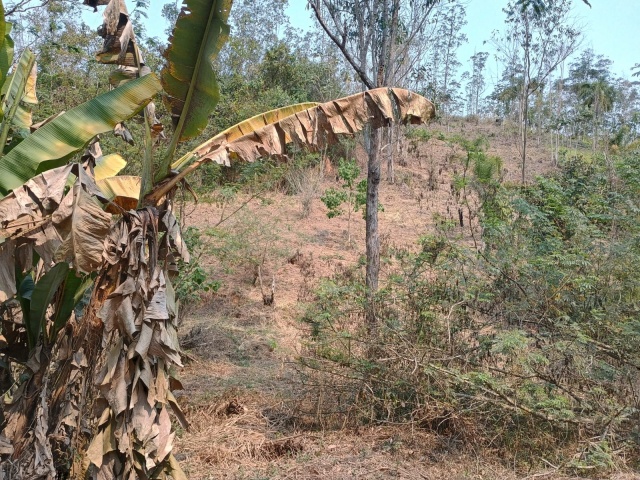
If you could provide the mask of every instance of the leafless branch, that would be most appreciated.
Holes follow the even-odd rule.
[[[334,43],[340,50],[348,62],[356,72],[365,86],[369,89],[376,88],[373,82],[366,73],[356,61],[346,47],[346,30],[343,25],[342,29],[341,38],[339,38],[334,34],[326,23],[320,10],[320,6],[318,1],[308,0],[308,4],[314,12],[314,14],[320,25]]]

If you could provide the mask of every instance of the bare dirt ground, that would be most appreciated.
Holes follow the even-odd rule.
[[[460,448],[454,440],[408,426],[383,426],[371,428],[322,428],[320,401],[310,404],[296,366],[306,331],[299,319],[320,279],[356,263],[364,253],[364,222],[359,212],[353,215],[351,229],[352,244],[347,243],[347,215],[328,220],[324,205],[315,197],[309,217],[301,218],[300,197],[270,192],[265,200],[254,200],[215,231],[232,232],[227,236],[214,235],[207,240],[216,253],[200,259],[213,276],[223,282],[220,290],[197,306],[192,306],[181,327],[181,342],[188,358],[180,377],[185,389],[177,394],[192,428],[178,433],[175,453],[190,479],[472,479],[561,479],[552,464],[546,470],[523,472],[509,465],[516,462],[517,452],[509,452],[499,460],[490,453]],[[450,187],[452,176],[461,170],[460,151],[435,138],[410,153],[408,143],[399,158],[395,184],[381,182],[381,201],[385,210],[380,215],[382,246],[413,246],[421,235],[432,230],[437,218],[458,219],[458,205]],[[518,155],[512,133],[491,123],[476,125],[460,121],[450,130],[469,137],[484,134],[490,142],[489,154],[501,156],[506,170],[505,180],[515,182],[519,178]],[[187,223],[205,232],[220,220],[221,208],[209,202],[187,207]],[[530,175],[545,173],[553,169],[549,152],[532,141]],[[263,306],[261,288],[255,277],[255,263],[261,263],[264,288],[268,288],[275,278],[275,305]],[[327,174],[320,184],[316,196],[337,182]],[[460,228],[461,241],[468,240],[475,226]],[[609,478],[629,480],[640,476],[620,473]],[[429,129],[446,131],[445,127],[434,125]],[[231,212],[243,199],[225,209]],[[364,168],[362,153],[357,157]]]

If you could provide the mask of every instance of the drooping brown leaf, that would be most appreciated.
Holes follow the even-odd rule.
[[[34,430],[35,443],[34,473],[40,476],[39,478],[50,478],[52,479],[56,477],[55,465],[50,444],[48,440],[47,432],[49,428],[49,421],[48,414],[49,410],[47,404],[47,382],[45,381],[36,412],[36,422]]]
[[[52,213],[62,201],[67,180],[72,169],[70,164],[56,169],[50,170],[35,177],[0,200],[0,237],[9,237],[33,227],[45,216]]]
[[[13,452],[13,447],[9,439],[7,439],[4,435],[0,434],[0,455],[11,455]]]
[[[153,469],[171,470],[171,452],[175,434],[171,432],[171,424],[166,403],[170,404],[180,421],[185,421],[170,391],[170,369],[176,365],[181,365],[175,323],[175,308],[172,288],[168,289],[165,276],[166,260],[157,243],[160,234],[164,232],[165,244],[178,256],[176,245],[183,245],[178,231],[169,231],[176,226],[174,217],[169,211],[160,222],[155,209],[146,209],[127,212],[110,232],[105,243],[105,266],[119,281],[104,303],[98,315],[104,323],[104,342],[111,340],[111,347],[97,381],[101,392],[95,404],[109,412],[99,423],[98,433],[90,447],[89,461],[99,468],[98,478],[147,478]]]
[[[212,145],[194,151],[200,160],[210,160],[223,165],[229,165],[231,158],[251,162],[261,157],[270,156],[281,157],[286,155],[286,139],[291,138],[292,143],[314,149],[322,149],[326,146],[337,141],[336,135],[344,134],[351,135],[361,131],[366,124],[370,123],[373,129],[388,125],[395,121],[406,123],[423,123],[434,117],[435,111],[432,103],[420,96],[406,90],[394,88],[379,88],[334,101],[328,102],[285,118],[275,123],[263,127],[228,144]]]
[[[109,227],[111,217],[101,209],[94,199],[98,198],[104,202],[109,201],[79,164],[70,164],[43,173],[35,177],[0,200],[0,257],[3,261],[0,270],[0,298],[8,298],[16,294],[15,277],[11,272],[15,269],[17,259],[23,258],[18,264],[24,263],[24,259],[31,258],[31,250],[35,249],[44,261],[45,270],[53,264],[56,257],[71,261],[79,267],[79,271],[87,272],[94,271],[102,261],[103,239]],[[76,182],[72,190],[65,195],[66,186],[72,173],[76,176]]]
[[[185,176],[207,162],[215,162],[222,165],[230,165],[231,161],[241,161],[252,162],[262,157],[286,158],[288,143],[314,150],[320,150],[337,141],[339,135],[352,135],[362,130],[365,125],[370,124],[374,128],[389,125],[393,122],[398,122],[415,124],[427,122],[435,116],[435,109],[433,104],[423,97],[407,90],[396,88],[378,88],[326,103],[299,112],[257,129],[248,134],[230,141],[223,137],[216,141],[207,141],[186,155],[194,157],[195,161],[177,175],[158,185],[146,198],[148,203],[155,204]]]
[[[182,237],[181,229],[176,218],[171,211],[167,211],[161,220],[165,226],[170,245],[175,252],[180,256],[183,261],[188,263],[190,260],[190,255],[187,247]]]
[[[14,261],[15,243],[13,240],[6,240],[2,243],[0,243],[0,303],[5,301],[17,293],[16,285]]]
[[[28,182],[0,200],[0,300],[4,301],[16,293],[15,277],[16,259],[17,251],[23,250],[21,254],[30,257],[30,249],[35,248],[50,261],[53,255],[53,249],[59,245],[60,239],[56,232],[50,228],[48,224],[50,217],[59,207],[63,200],[65,186],[73,167],[69,165],[40,174]],[[47,263],[45,269],[51,264]]]
[[[135,37],[132,26],[126,6],[125,0],[111,0],[107,5],[103,14],[103,24],[98,31],[99,35],[104,38],[104,43],[101,51],[96,55],[96,59],[101,63],[122,65],[133,67],[137,66],[134,48]]]
[[[47,270],[55,264],[57,253],[63,243],[58,231],[53,227],[51,223],[47,222],[45,224],[37,227],[23,238],[33,241],[33,249],[36,251],[43,261],[45,270]]]
[[[109,231],[111,215],[103,211],[93,198],[80,186],[76,185],[76,191],[71,219],[71,228],[57,252],[56,257],[58,261],[65,261],[73,265],[76,271],[83,273],[89,273],[94,271],[102,264],[103,241]]]
[[[124,122],[116,124],[114,128],[113,132],[115,136],[122,138],[122,140],[131,145],[134,145],[135,143],[132,135],[126,126]]]

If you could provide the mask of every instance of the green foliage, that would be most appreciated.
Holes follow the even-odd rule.
[[[35,285],[31,295],[29,313],[23,312],[29,339],[29,348],[33,349],[40,337],[40,333],[46,330],[46,317],[47,309],[57,291],[67,277],[70,267],[66,262],[61,262],[52,267],[47,273],[43,275]]]
[[[219,99],[219,90],[215,73],[213,69],[213,63],[229,35],[229,27],[226,23],[232,4],[231,0],[192,0],[183,9],[175,24],[170,44],[165,53],[167,63],[161,74],[165,94],[163,98],[167,109],[171,111],[175,126],[174,140],[168,154],[172,157],[178,141],[195,137],[202,132],[208,122],[209,114]],[[169,157],[167,166],[174,159]]]
[[[424,236],[417,252],[399,250],[388,259],[389,277],[376,299],[379,326],[374,332],[363,327],[365,293],[361,274],[343,270],[321,287],[303,319],[312,328],[307,352],[301,360],[309,375],[338,375],[358,413],[357,422],[410,421],[442,433],[442,412],[455,412],[447,422],[451,434],[464,438],[472,432],[483,432],[469,441],[486,441],[507,451],[519,450],[518,461],[535,463],[539,457],[556,458],[575,471],[605,471],[614,467],[618,457],[610,446],[614,444],[633,457],[639,448],[636,426],[640,354],[638,303],[640,299],[640,250],[637,239],[640,232],[640,154],[632,153],[615,159],[566,157],[557,175],[537,179],[527,187],[510,187],[500,183],[500,160],[486,155],[479,142],[469,142],[465,186],[481,199],[478,215],[484,229],[480,249],[471,249],[449,237],[446,231]],[[571,459],[560,459],[560,449],[571,446],[582,452]]]
[[[432,131],[425,128],[415,127],[417,128],[411,128],[407,130],[405,134],[406,138],[413,142],[426,142],[432,138],[434,134]]]
[[[343,203],[347,202],[349,197],[347,192],[343,190],[338,190],[334,188],[331,188],[326,190],[323,196],[321,197],[321,201],[324,203],[328,210],[327,213],[328,218],[333,218],[340,215],[344,213],[340,207],[341,207]]]
[[[221,286],[221,282],[216,280],[212,280],[210,274],[204,268],[201,262],[201,258],[205,251],[205,247],[200,230],[194,227],[189,227],[183,231],[183,237],[191,255],[191,260],[188,264],[180,260],[178,268],[178,276],[174,284],[176,300],[180,302],[181,308],[181,315],[183,315],[200,302],[203,295],[209,292],[216,293]]]
[[[354,190],[354,183],[357,178],[360,174],[360,169],[357,164],[355,160],[351,160],[339,159],[338,176],[345,182],[343,188],[350,190]]]
[[[14,188],[21,185],[38,173],[64,164],[76,153],[83,148],[95,135],[111,131],[118,122],[128,119],[140,110],[160,89],[159,80],[153,75],[148,75],[125,84],[66,112],[45,125],[29,136],[0,160],[0,195],[5,195]]]
[[[350,160],[340,159],[338,169],[338,178],[344,182],[340,189],[333,188],[327,189],[321,198],[328,210],[327,215],[331,219],[344,213],[341,208],[344,203],[348,204],[349,220],[351,211],[359,211],[362,207],[366,206],[367,180],[363,179],[357,183],[355,182],[360,175],[360,170],[355,159]],[[378,205],[379,210],[383,211],[383,205]],[[367,212],[363,210],[363,217]]]
[[[333,218],[344,213],[340,207],[345,203],[348,203],[349,212],[353,209],[357,210],[356,205],[356,188],[355,181],[360,174],[360,170],[355,160],[351,160],[339,159],[338,178],[344,182],[340,190],[333,188],[328,189],[320,199],[328,209],[327,216]]]
[[[43,339],[45,344],[54,341],[58,333],[70,317],[73,311],[92,282],[92,278],[77,276],[65,261],[55,265],[36,282],[34,282],[32,272],[28,272],[18,284],[18,296],[21,306],[24,323],[27,333],[27,345],[30,351]],[[52,304],[54,313],[51,328],[47,332],[47,313]]]

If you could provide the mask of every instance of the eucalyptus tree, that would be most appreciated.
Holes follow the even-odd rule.
[[[308,4],[320,26],[339,49],[348,63],[352,67],[366,90],[393,84],[402,84],[416,66],[413,61],[413,49],[421,40],[431,14],[440,0],[420,0],[409,2],[397,0],[308,0]],[[381,163],[379,154],[381,139],[378,130],[368,131],[365,140],[368,152],[367,176],[366,231],[366,286],[368,294],[367,316],[370,327],[375,325],[374,295],[378,288],[380,264],[380,246],[378,224],[379,187],[381,176]]]
[[[465,72],[464,78],[468,81],[465,85],[466,99],[466,110],[468,115],[480,115],[481,111],[481,100],[486,88],[486,82],[484,72],[487,60],[489,56],[488,52],[477,52],[470,58],[472,67],[471,73]]]
[[[520,135],[521,179],[525,184],[530,97],[542,87],[559,65],[578,49],[581,39],[581,33],[577,24],[570,18],[571,0],[549,0],[545,2],[531,1],[527,2],[510,0],[504,10],[506,17],[506,30],[494,33],[493,42],[508,71],[516,74],[518,93],[518,108]]]
[[[441,116],[447,121],[451,111],[459,107],[460,92],[459,91],[460,85],[457,74],[458,69],[462,65],[457,56],[457,52],[460,46],[467,42],[467,37],[462,31],[467,22],[465,6],[461,3],[455,2],[443,2],[433,16],[434,29],[432,37],[428,40],[431,44],[428,53],[424,59],[424,63],[426,74],[425,92],[436,104],[439,108]]]

